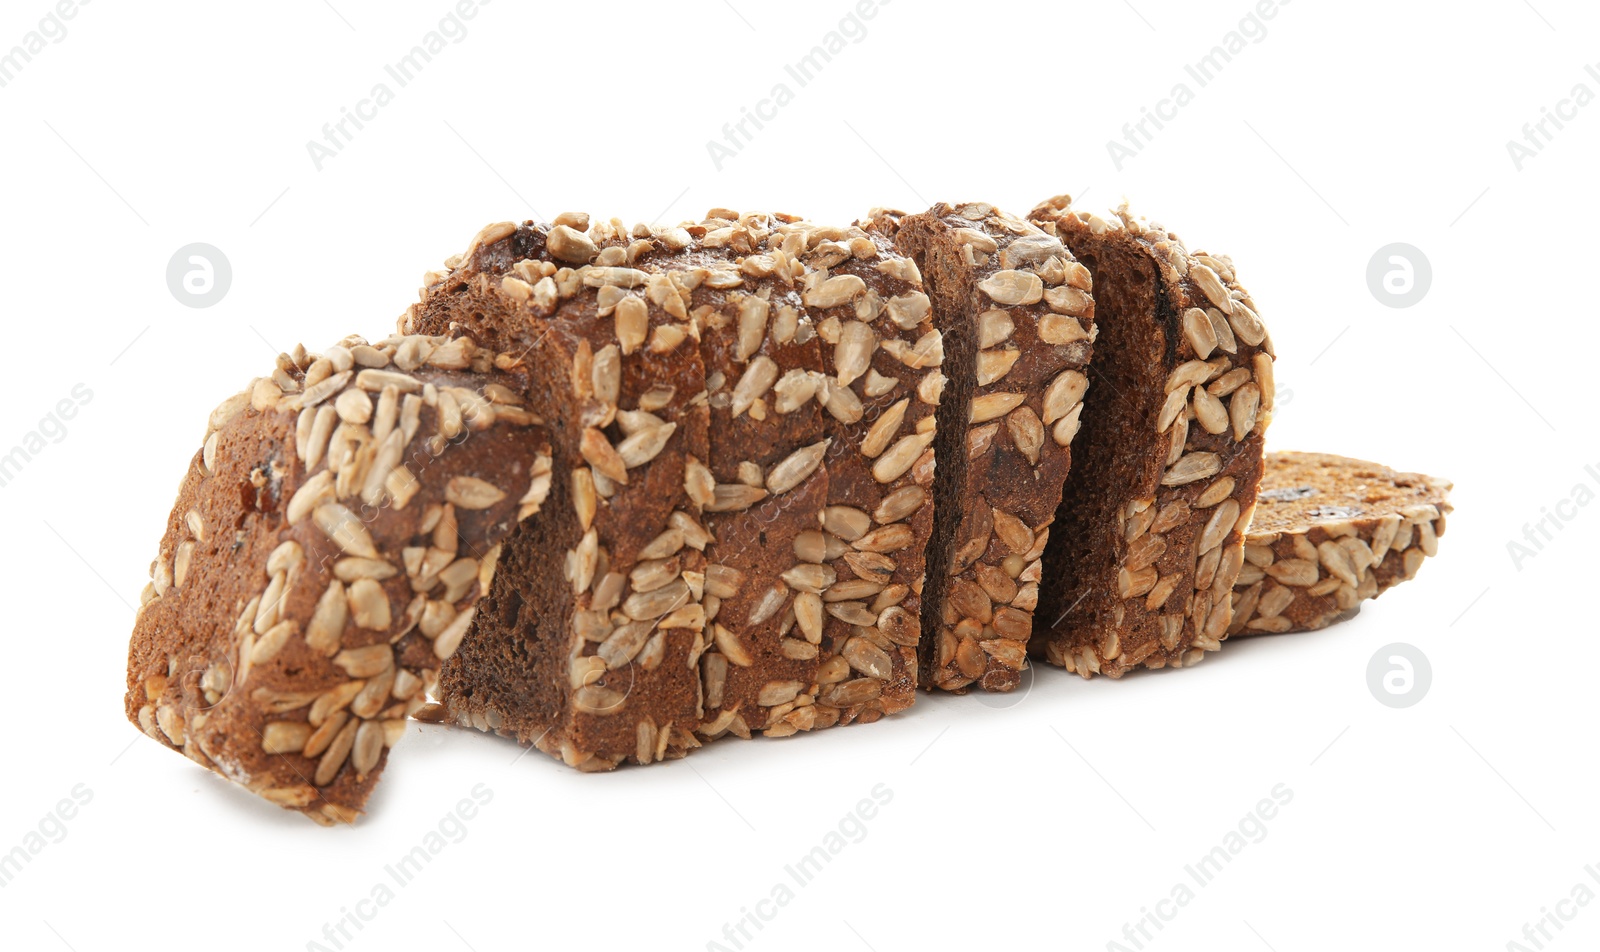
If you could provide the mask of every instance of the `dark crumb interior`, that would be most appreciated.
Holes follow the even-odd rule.
[[[554,516],[572,512],[570,480],[557,476],[540,513],[524,520],[504,544],[490,592],[480,601],[471,632],[441,672],[441,695],[450,699],[453,710],[495,710],[504,721],[503,729],[526,743],[559,724],[569,694],[566,668],[565,621],[573,611],[573,595],[563,573],[565,551],[576,546],[576,520]],[[555,473],[564,475],[583,463],[570,455],[572,440],[562,438],[573,415],[568,368],[555,366],[551,348],[530,348],[530,407],[544,418],[552,434]],[[485,329],[485,340],[512,341],[521,328],[492,302],[478,302],[484,312],[472,314],[469,326]]]
[[[1155,422],[1164,399],[1164,380],[1158,378],[1169,342],[1162,328],[1172,323],[1171,310],[1151,261],[1125,238],[1069,234],[1064,237],[1072,253],[1092,272],[1098,333],[1094,347],[1079,433],[1072,444],[1073,461],[1046,551],[1033,648],[1037,652],[1052,628],[1077,640],[1097,635],[1111,621],[1105,616],[1115,603],[1115,574],[1127,548],[1118,528],[1117,510],[1135,493],[1156,487],[1166,459],[1166,441],[1155,434]]]
[[[919,685],[931,687],[937,659],[938,635],[953,551],[965,512],[961,498],[967,472],[966,434],[976,375],[976,315],[982,310],[970,269],[960,259],[959,248],[937,224],[912,217],[904,222],[896,243],[917,263],[932,304],[935,326],[942,332],[944,352],[943,372],[948,379],[936,412],[934,506],[937,514],[926,550],[926,570],[921,613],[922,632],[918,646]]]

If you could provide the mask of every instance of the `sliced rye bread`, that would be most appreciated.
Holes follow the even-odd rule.
[[[1425,558],[1435,555],[1452,506],[1446,498],[1453,484],[1446,480],[1415,473],[1400,473],[1375,463],[1326,454],[1277,452],[1267,455],[1255,516],[1247,532],[1243,566],[1234,587],[1231,634],[1279,633],[1323,628],[1416,573]]]
[[[408,717],[423,710],[440,664],[456,650],[495,571],[501,540],[541,505],[551,486],[551,454],[543,425],[519,403],[528,383],[523,373],[498,370],[469,340],[407,336],[376,342],[348,337],[319,356],[299,348],[278,358],[277,370],[217,406],[181,486],[138,610],[129,650],[126,713],[149,736],[282,807],[299,811],[321,823],[352,822],[361,811]]]
[[[1237,284],[1229,258],[1189,252],[1174,234],[1121,211],[1109,218],[1075,210],[1064,195],[1039,206],[1029,218],[1062,240],[1093,274],[1097,335],[1074,461],[1047,553],[1031,652],[1088,678],[1098,672],[1116,677],[1137,666],[1157,667],[1193,665],[1225,638],[1231,622],[1233,585],[1243,562],[1243,534],[1251,519],[1262,466],[1262,438],[1273,408],[1273,347],[1249,294]]]
[[[874,212],[873,227],[893,236],[898,248],[918,263],[933,301],[936,324],[943,334],[947,383],[940,407],[935,490],[937,521],[929,546],[920,670],[921,685],[964,693],[974,684],[991,691],[1011,691],[1020,681],[1040,593],[1041,563],[1071,462],[1070,444],[1077,432],[1095,328],[1090,273],[1059,240],[1033,224],[982,203],[940,204],[923,213]]]
[[[616,313],[618,331],[633,326],[641,310],[669,339],[698,341],[661,354],[666,367],[623,372],[644,382],[678,376],[657,415],[697,413],[700,444],[682,458],[674,490],[683,506],[647,535],[647,520],[614,518],[623,489],[598,505],[614,534],[643,533],[645,544],[673,545],[677,534],[705,553],[692,586],[701,624],[710,608],[715,617],[679,660],[695,683],[645,695],[621,683],[647,677],[629,651],[604,651],[619,619],[586,602],[577,614],[542,598],[551,570],[517,537],[508,544],[506,603],[538,605],[546,629],[577,622],[588,627],[558,652],[487,610],[461,661],[443,673],[444,702],[455,720],[530,741],[587,770],[680,755],[706,738],[758,729],[775,735],[877,717],[908,705],[913,697],[922,549],[931,523],[931,507],[883,509],[885,499],[915,486],[916,472],[931,482],[931,461],[903,447],[889,462],[908,457],[905,470],[876,479],[856,446],[872,434],[896,435],[878,420],[893,418],[912,434],[934,407],[892,409],[894,398],[913,392],[941,354],[922,298],[903,260],[856,229],[828,229],[786,217],[746,216],[716,209],[705,222],[680,228],[627,230],[614,221],[587,229],[587,216],[562,216],[555,225],[492,226],[401,321],[412,327],[454,327],[487,341],[529,348],[529,360],[540,361],[553,329],[577,319],[592,328],[595,353],[616,339],[592,315]],[[536,668],[571,668],[572,686],[598,675],[604,708],[580,712],[572,727],[552,727],[572,701],[545,690]],[[735,402],[753,427],[757,413],[809,441],[792,446],[775,430],[762,461],[724,433],[711,445],[708,414],[718,413],[718,427],[735,425]],[[580,288],[622,272],[633,286],[573,297]],[[856,316],[878,317],[882,348],[850,326]],[[759,329],[762,348],[784,348],[787,370],[768,352],[737,359]],[[626,382],[617,426],[637,420]],[[524,658],[520,669],[483,667],[485,659]],[[559,492],[563,435],[553,424]],[[554,499],[545,524],[569,519]],[[600,539],[619,578],[616,544]],[[768,304],[760,329],[755,298]],[[764,521],[782,524],[763,538]],[[812,400],[830,411],[815,415]]]

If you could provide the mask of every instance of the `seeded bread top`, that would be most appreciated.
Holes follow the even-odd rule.
[[[493,356],[458,338],[407,336],[375,342],[349,337],[317,356],[300,348],[280,356],[276,370],[218,406],[186,476],[146,587],[130,645],[127,713],[147,734],[274,802],[325,823],[353,821],[408,716],[422,708],[441,660],[452,655],[471,623],[475,601],[494,573],[499,541],[542,504],[551,484],[550,456],[540,421],[519,405],[525,379],[492,369]]]

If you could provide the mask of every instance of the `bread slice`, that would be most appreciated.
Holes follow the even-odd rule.
[[[588,222],[575,218],[544,230],[501,222],[482,229],[448,273],[430,275],[422,300],[400,319],[413,328],[458,328],[485,348],[510,354],[529,376],[528,405],[548,420],[556,478],[543,515],[507,541],[499,577],[460,652],[441,673],[441,698],[448,720],[515,737],[584,770],[607,770],[629,756],[646,762],[684,753],[701,714],[696,665],[705,645],[702,600],[707,537],[685,474],[707,454],[707,414],[696,326],[683,306],[685,276],[634,268],[650,241],[634,245],[616,222],[596,225],[596,235],[617,239],[602,251],[576,227]]]
[[[1233,585],[1243,561],[1243,533],[1251,518],[1262,465],[1262,436],[1273,411],[1273,347],[1249,294],[1237,283],[1230,259],[1189,251],[1175,235],[1122,209],[1111,219],[1076,210],[1061,196],[1034,209],[1029,218],[1060,239],[1093,274],[1097,335],[1072,468],[1045,558],[1032,652],[1087,677],[1100,672],[1116,677],[1137,666],[1189,666],[1219,647],[1231,624]]]
[[[1040,592],[1041,562],[1071,463],[1070,445],[1077,432],[1095,327],[1090,273],[1057,238],[1027,221],[983,203],[940,204],[921,214],[875,212],[872,221],[921,267],[944,343],[946,384],[940,406],[936,484],[936,526],[929,549],[919,677],[923,686],[961,692],[976,684],[989,691],[1009,691],[1020,682]]]
[[[1399,583],[1414,577],[1425,558],[1435,555],[1452,505],[1447,501],[1450,481],[1414,473],[1400,473],[1376,463],[1325,454],[1278,452],[1267,454],[1255,517],[1247,533],[1243,567],[1235,583],[1230,634],[1279,633],[1323,628]]]
[[[567,214],[551,225],[491,226],[401,321],[413,328],[455,327],[493,347],[524,348],[536,381],[561,369],[575,350],[559,343],[577,325],[596,358],[610,346],[623,365],[619,404],[595,429],[612,442],[626,435],[607,430],[693,417],[688,444],[647,491],[615,486],[577,448],[584,433],[553,429],[558,489],[569,465],[582,500],[591,479],[599,490],[593,519],[609,571],[621,588],[598,590],[564,604],[540,549],[575,545],[563,537],[531,542],[570,518],[555,499],[541,525],[508,542],[504,601],[497,591],[459,661],[443,673],[444,702],[455,720],[515,736],[589,770],[680,755],[709,737],[760,730],[778,735],[881,716],[912,703],[923,550],[933,511],[909,498],[931,486],[932,404],[916,397],[942,353],[911,264],[860,229],[826,228],[792,218],[714,210],[705,221],[684,227],[631,229]],[[638,635],[627,613],[639,557],[649,580],[663,559],[678,559],[695,599],[696,636],[677,649],[611,650],[611,639]],[[643,315],[651,338],[634,353],[622,339]],[[863,455],[862,442],[892,439],[883,466]],[[531,401],[554,420],[572,417],[552,405],[561,395],[540,394]]]
[[[742,512],[712,503],[707,604],[714,644],[701,661],[707,710],[701,732],[706,738],[758,729],[772,737],[878,717],[910,706],[915,695],[924,549],[932,524],[932,443],[943,350],[914,264],[896,253],[887,239],[857,227],[824,226],[786,216],[743,215],[717,209],[691,230],[701,247],[720,250],[745,278],[741,289],[696,298],[694,312],[703,325],[713,429],[712,474],[736,494],[746,482],[761,501]]]
[[[129,651],[126,712],[151,737],[269,800],[325,824],[352,821],[360,812],[409,716],[423,710],[440,664],[454,653],[494,577],[501,539],[540,508],[551,485],[551,457],[545,428],[520,402],[528,381],[518,370],[501,371],[467,339],[403,336],[372,343],[349,337],[318,355],[299,349],[279,357],[277,369],[216,407],[183,481],[138,611]]]

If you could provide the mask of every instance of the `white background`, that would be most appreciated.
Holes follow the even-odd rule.
[[[1500,949],[1570,893],[1600,856],[1592,761],[1595,555],[1600,508],[1562,505],[1571,522],[1519,569],[1506,545],[1583,484],[1600,492],[1595,406],[1595,175],[1600,103],[1585,107],[1518,171],[1505,146],[1582,81],[1596,95],[1600,13],[1577,0],[1292,2],[1204,89],[1185,73],[1253,9],[1247,0],[891,3],[803,90],[782,71],[835,28],[854,1],[490,4],[403,90],[383,73],[452,10],[448,0],[119,4],[98,0],[0,90],[0,242],[12,352],[0,412],[0,453],[19,443],[80,382],[94,396],[3,489],[8,735],[0,804],[0,853],[11,849],[80,782],[94,797],[0,894],[7,948],[97,950],[125,947],[337,948],[321,936],[480,782],[494,797],[439,856],[344,948],[701,950],[756,903],[878,783],[894,797],[832,861],[743,948],[899,951],[964,946],[1102,949],[1182,881],[1196,893],[1146,949]],[[983,199],[1018,211],[1061,191],[1103,208],[1125,197],[1201,249],[1232,253],[1271,326],[1280,356],[1276,448],[1340,452],[1455,479],[1457,509],[1438,560],[1348,624],[1314,634],[1231,642],[1197,668],[1086,683],[1053,668],[1011,699],[932,697],[884,723],[773,742],[720,742],[681,762],[590,777],[476,732],[413,728],[360,825],[331,831],[265,804],[139,736],[121,714],[126,636],[169,505],[211,407],[300,339],[315,349],[349,332],[386,335],[422,278],[487,222],[580,210],[632,220],[696,218],[710,206],[763,207],[845,222],[875,206]],[[191,241],[218,245],[232,262],[231,290],[210,309],[184,307],[167,289],[167,259]],[[1390,642],[1415,644],[1432,661],[1432,689],[1417,706],[1395,711],[1368,693],[1367,661]],[[1392,241],[1417,245],[1432,263],[1432,289],[1409,309],[1382,306],[1365,280],[1369,257]],[[1294,797],[1207,887],[1184,874],[1279,783]],[[705,144],[783,80],[796,96],[719,172]],[[383,80],[395,99],[318,171],[305,144]],[[1194,99],[1119,171],[1105,145],[1183,81]],[[0,53],[37,26],[48,0],[4,0]],[[1600,943],[1600,908],[1571,905],[1557,949]]]

